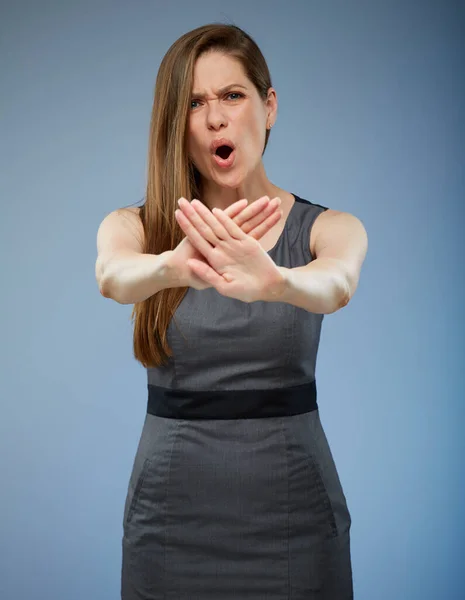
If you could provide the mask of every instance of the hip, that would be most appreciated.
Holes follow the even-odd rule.
[[[297,529],[302,526],[310,541],[331,538],[348,532],[351,520],[345,496],[331,450],[316,409],[306,413],[280,417],[237,419],[175,419],[156,416],[147,413],[133,464],[124,511],[124,525],[125,535],[134,530],[142,531],[155,523],[209,523],[213,517],[217,525],[230,527],[232,521],[237,520],[237,526],[257,527],[257,532],[274,529],[273,516],[288,527],[290,513]]]

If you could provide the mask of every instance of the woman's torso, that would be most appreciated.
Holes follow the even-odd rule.
[[[214,288],[199,291],[189,287],[168,328],[167,339],[173,353],[167,364],[156,368],[148,368],[148,384],[162,388],[193,390],[236,390],[267,389],[303,385],[315,380],[315,367],[323,315],[312,313],[287,303],[261,301],[246,303],[220,295]],[[274,244],[267,252],[277,265],[289,268],[304,266],[314,259],[310,251],[312,227],[316,219],[327,208],[303,199],[294,194],[295,199],[288,212],[284,227],[277,239],[268,238],[267,246]]]

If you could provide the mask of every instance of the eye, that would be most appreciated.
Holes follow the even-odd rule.
[[[225,96],[228,98],[231,96],[237,96],[240,98],[232,98],[233,101],[244,97],[244,94],[243,94],[239,92],[230,92]],[[196,103],[199,103],[199,100],[195,99],[192,99],[190,103],[190,108],[193,109],[197,108],[196,106],[192,106]]]
[[[244,97],[244,95],[242,93],[238,92],[230,92],[228,95],[228,97],[232,95],[235,95],[240,97]]]

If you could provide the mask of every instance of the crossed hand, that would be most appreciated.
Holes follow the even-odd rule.
[[[279,295],[284,284],[284,278],[279,268],[257,241],[281,218],[283,212],[277,209],[280,203],[279,197],[269,201],[268,197],[262,197],[246,208],[248,200],[241,200],[224,211],[216,208],[211,211],[201,202],[197,200],[190,202],[183,198],[178,201],[179,208],[175,213],[177,221],[186,235],[178,248],[187,240],[196,251],[186,260],[186,265],[195,280],[200,281],[202,285],[193,285],[199,289],[214,287],[221,295],[247,302],[253,302],[259,300],[270,300]],[[265,210],[270,214],[266,219]],[[258,222],[258,226],[252,226]]]

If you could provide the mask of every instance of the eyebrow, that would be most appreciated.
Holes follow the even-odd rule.
[[[218,90],[218,94],[221,95],[227,91],[233,88],[241,88],[245,90],[247,89],[246,87],[240,84],[233,83],[226,86]],[[197,98],[201,99],[205,98],[205,94],[197,93],[198,92],[193,92],[192,94],[192,98]]]

